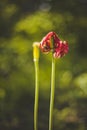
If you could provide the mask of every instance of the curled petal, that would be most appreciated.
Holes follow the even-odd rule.
[[[53,54],[55,58],[59,58],[64,56],[64,55],[68,53],[69,49],[68,44],[66,41],[60,41],[60,43],[58,47],[54,49],[54,54]]]
[[[47,52],[45,53],[50,52],[51,48],[50,47],[50,41],[48,40],[46,41],[45,41],[41,43],[40,44],[40,48],[42,52]]]

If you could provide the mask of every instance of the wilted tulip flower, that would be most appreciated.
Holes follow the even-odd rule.
[[[63,56],[68,53],[69,47],[68,48],[68,43],[65,41],[61,41],[58,37],[58,35],[54,32],[49,32],[42,40],[40,43],[40,48],[42,52],[46,53],[53,52],[54,59],[55,58],[59,58]]]

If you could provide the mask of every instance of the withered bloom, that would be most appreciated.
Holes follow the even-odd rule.
[[[59,58],[63,56],[68,53],[69,47],[68,48],[68,43],[65,41],[61,41],[58,37],[58,35],[54,32],[49,32],[42,40],[40,43],[40,48],[43,53],[46,53],[53,52],[54,59],[55,58]]]

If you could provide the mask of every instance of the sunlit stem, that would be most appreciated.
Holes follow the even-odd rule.
[[[38,130],[38,106],[39,92],[39,42],[34,42],[33,45],[33,56],[35,68],[35,97],[34,110],[34,130]]]
[[[35,97],[34,110],[34,130],[38,130],[38,125],[37,127],[38,121],[38,106],[39,92],[39,65],[38,60],[36,60],[34,61],[35,67]]]
[[[52,130],[53,124],[53,110],[54,104],[54,100],[55,86],[55,59],[52,55],[52,67],[51,80],[51,89],[50,100],[50,104],[49,117],[49,130]]]

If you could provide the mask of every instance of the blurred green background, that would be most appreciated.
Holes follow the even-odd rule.
[[[87,16],[87,0],[65,0],[67,1],[61,0],[0,0],[0,130],[33,130],[33,118],[34,96],[34,83],[35,79],[34,74],[34,66],[32,52],[32,46],[33,42],[39,41],[50,31],[55,31],[63,41],[64,40],[68,41],[69,45],[69,53],[64,57],[56,61],[56,77],[55,100],[54,108],[53,125],[53,130],[87,130]],[[39,130],[48,130],[49,103],[50,97],[50,85],[51,63],[51,58],[50,54],[46,55],[40,53],[40,83],[39,106]]]

